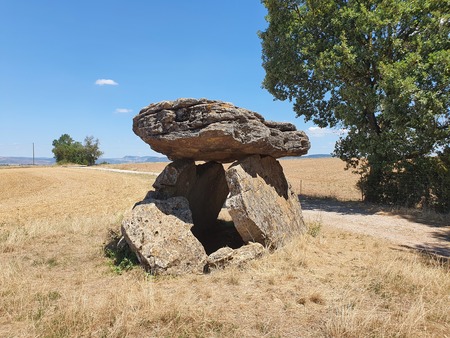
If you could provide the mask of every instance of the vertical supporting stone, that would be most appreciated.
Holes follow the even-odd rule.
[[[162,200],[149,198],[137,204],[129,214],[125,215],[122,225],[122,233],[131,249],[135,252],[141,263],[153,274],[166,275],[176,275],[188,273],[202,273],[205,265],[207,257],[204,248],[191,232],[192,218],[188,202],[184,197],[175,197]]]
[[[177,160],[168,164],[154,182],[153,187],[155,188],[156,198],[161,199],[166,199],[171,197],[182,196],[187,198],[192,188],[196,182],[196,166],[194,161],[190,160]]]
[[[269,156],[253,155],[234,163],[226,172],[226,177],[231,195],[227,203],[229,212],[240,235],[245,242],[254,241],[273,248],[281,247],[290,237],[305,232],[306,228],[302,216],[300,203],[297,196],[293,191],[286,179],[281,166],[277,160]]]

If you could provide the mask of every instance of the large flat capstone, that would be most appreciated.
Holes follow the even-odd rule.
[[[297,131],[293,124],[267,121],[259,114],[246,109],[237,107],[232,104],[221,101],[202,99],[190,99],[183,98],[173,101],[164,101],[152,104],[142,109],[133,121],[133,131],[154,150],[164,154],[171,160],[186,159],[202,161],[231,162],[254,154],[269,155],[274,158],[278,158],[286,156],[298,156],[306,154],[310,147],[309,139],[303,131]]]

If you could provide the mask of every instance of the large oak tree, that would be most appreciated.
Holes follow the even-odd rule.
[[[263,63],[266,73],[263,85],[276,99],[292,101],[295,112],[322,127],[342,127],[348,132],[336,143],[335,154],[351,166],[362,168],[360,186],[363,190],[366,200],[415,204],[424,199],[450,199],[450,182],[448,173],[450,162],[450,0],[319,0],[304,1],[296,0],[262,0],[268,11],[268,28],[260,34],[263,50]],[[428,178],[421,184],[411,181],[424,176]],[[441,181],[430,182],[437,175],[441,177]],[[407,196],[415,195],[409,202]],[[361,167],[361,158],[366,165]],[[413,182],[417,187],[408,187]],[[448,201],[444,209],[449,207]]]

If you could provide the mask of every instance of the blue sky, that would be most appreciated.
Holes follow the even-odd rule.
[[[268,120],[291,122],[309,135],[312,145],[310,154],[331,153],[338,136],[336,131],[321,129],[296,117],[289,102],[276,101],[261,85],[265,73],[261,65],[261,42],[256,33],[266,28],[266,8],[257,0],[232,0],[222,1],[200,0],[185,1],[141,0],[82,0],[72,1],[50,0],[0,0],[0,156],[32,156],[32,143],[37,157],[52,157],[52,141],[66,132],[79,142],[89,135],[98,138],[105,157],[158,155],[132,131],[132,119],[142,108],[150,103],[184,97],[219,99],[258,112]]]

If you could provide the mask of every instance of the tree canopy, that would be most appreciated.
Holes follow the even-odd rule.
[[[71,136],[67,134],[63,134],[59,139],[55,139],[52,143],[53,147],[52,151],[56,160],[58,164],[65,163],[73,163],[87,165],[93,165],[98,158],[104,153],[99,150],[99,140],[94,138],[93,136],[87,136],[84,141],[84,144],[73,140]]]
[[[437,198],[449,199],[450,181],[449,176],[450,148],[450,0],[318,0],[262,0],[268,11],[268,28],[260,34],[263,50],[263,63],[266,73],[263,85],[276,99],[292,101],[295,112],[322,127],[341,127],[347,132],[337,143],[334,154],[347,162],[349,166],[360,168],[362,176],[360,184],[367,200],[416,204],[427,195],[436,197],[440,188],[444,195]],[[415,197],[408,202],[402,201],[400,190],[406,191],[406,175],[412,184],[419,176],[425,182],[413,192]],[[438,171],[442,176],[441,182],[431,182]],[[361,167],[361,158],[365,164]],[[449,207],[448,201],[444,209]]]

